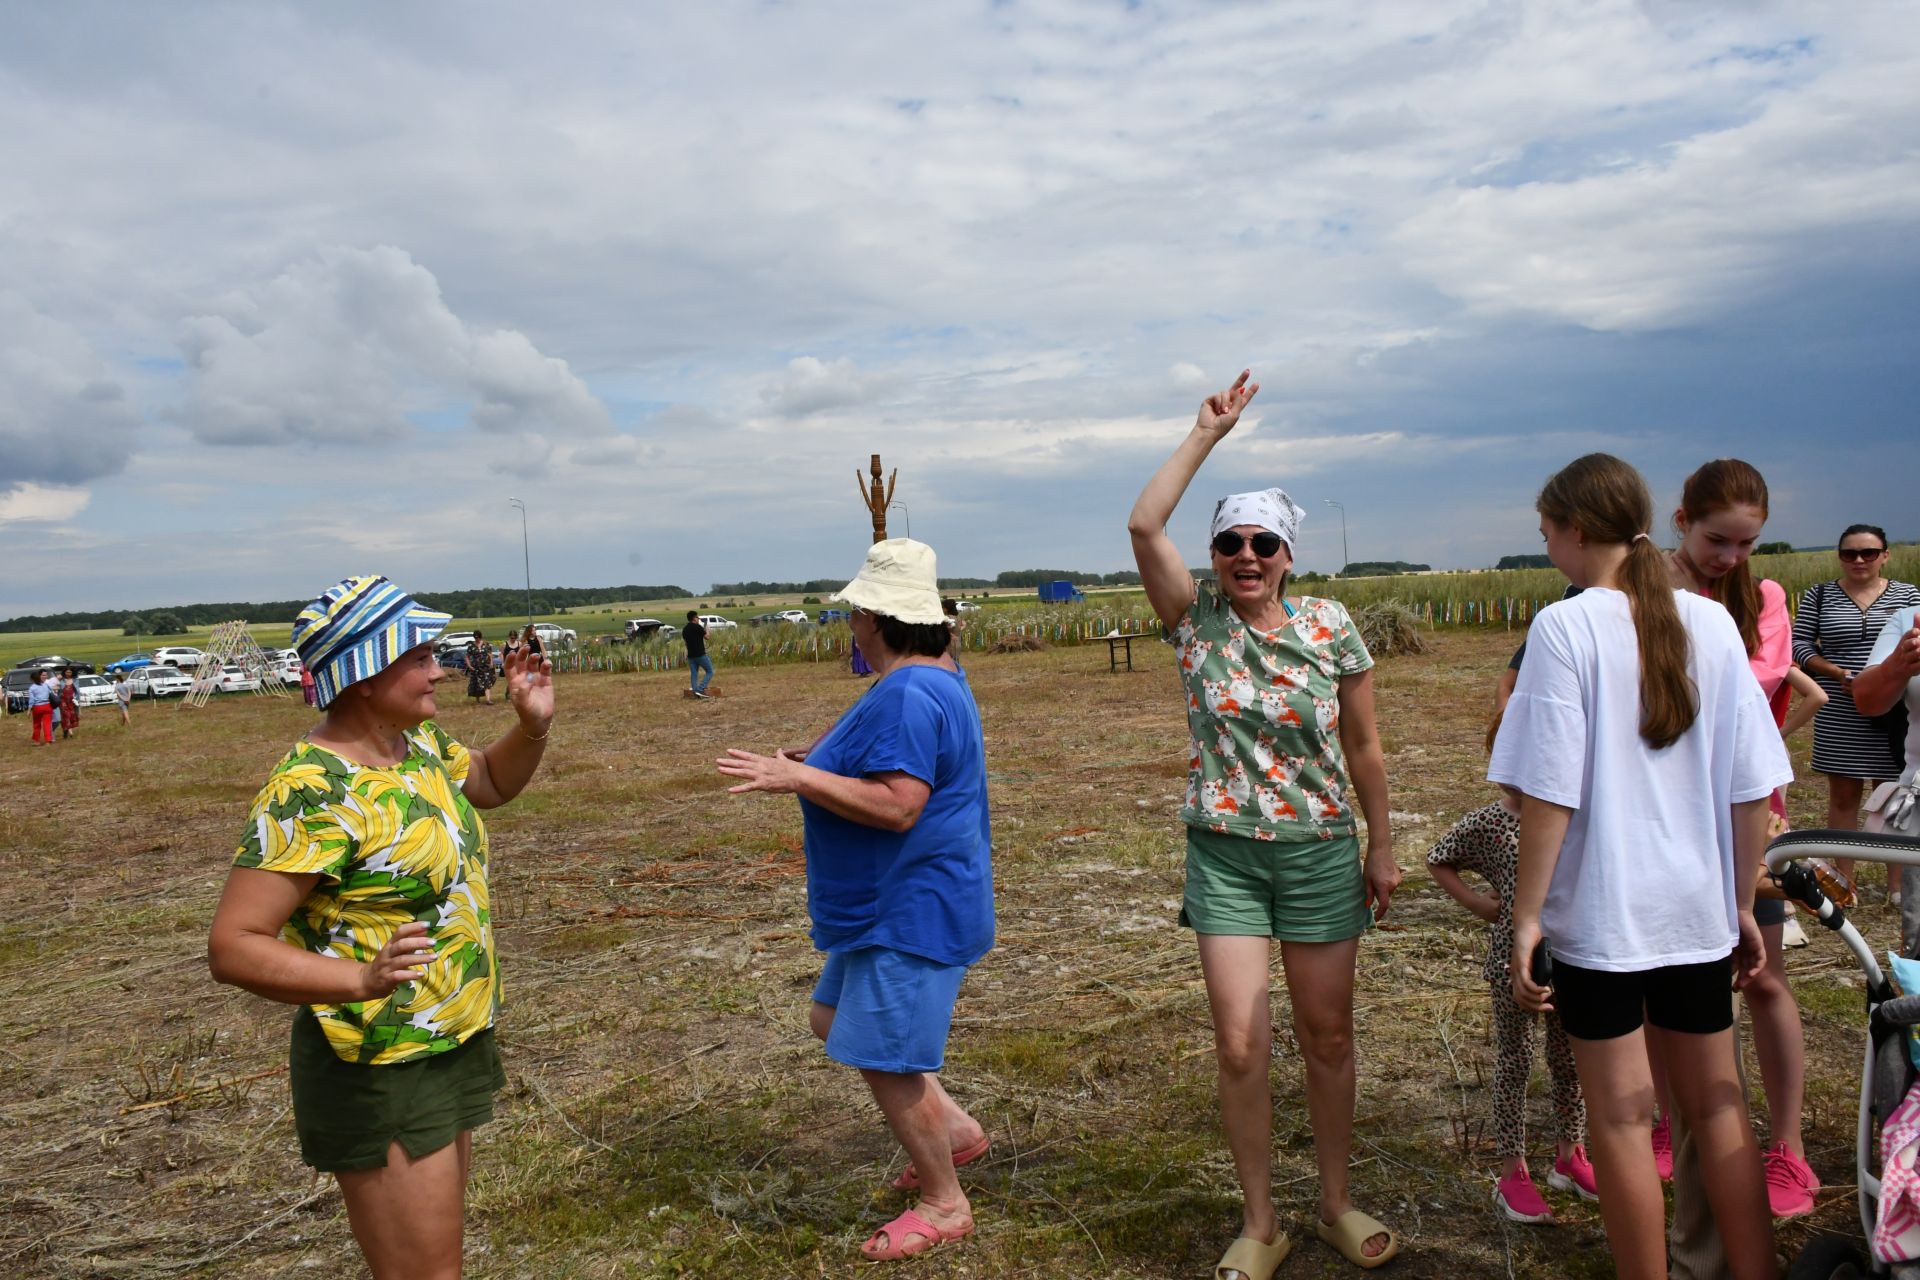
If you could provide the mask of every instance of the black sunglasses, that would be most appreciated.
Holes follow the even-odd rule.
[[[1214,551],[1224,557],[1235,557],[1249,541],[1256,556],[1261,559],[1269,559],[1275,556],[1285,541],[1278,534],[1268,531],[1256,532],[1249,540],[1235,530],[1224,530],[1213,538],[1211,545]]]
[[[1837,555],[1840,560],[1847,562],[1862,562],[1869,561],[1878,557],[1885,553],[1886,547],[1878,548],[1843,548],[1837,550]]]

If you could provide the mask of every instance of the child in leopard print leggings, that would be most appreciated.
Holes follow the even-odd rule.
[[[1548,1185],[1597,1199],[1593,1168],[1584,1150],[1585,1110],[1567,1037],[1556,1014],[1535,1015],[1521,1008],[1514,999],[1507,969],[1512,942],[1511,909],[1517,869],[1519,818],[1519,794],[1504,788],[1500,801],[1465,814],[1430,851],[1426,862],[1436,882],[1467,909],[1491,925],[1483,975],[1491,987],[1496,1064],[1492,1086],[1496,1151],[1503,1163],[1493,1199],[1510,1220],[1531,1223],[1551,1222],[1554,1212],[1531,1181],[1525,1157],[1525,1098],[1532,1065],[1536,1025],[1544,1017],[1547,1061],[1554,1094],[1558,1148]],[[1473,872],[1487,883],[1484,893],[1464,882],[1461,872]]]

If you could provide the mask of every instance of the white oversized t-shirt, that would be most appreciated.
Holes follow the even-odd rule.
[[[1683,624],[1691,639],[1687,670],[1699,694],[1699,714],[1690,729],[1667,748],[1655,750],[1640,736],[1639,648],[1627,598],[1615,589],[1591,588],[1543,610],[1533,624],[1515,691],[1507,706],[1491,759],[1488,778],[1573,811],[1542,913],[1542,929],[1555,956],[1581,968],[1625,972],[1716,960],[1729,954],[1738,938],[1731,804],[1763,798],[1792,779],[1790,762],[1733,620],[1720,604],[1688,592],[1674,593]]]

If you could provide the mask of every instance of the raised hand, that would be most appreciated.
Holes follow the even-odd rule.
[[[521,726],[535,737],[544,736],[554,716],[554,697],[550,661],[529,647],[522,647],[505,656],[503,663],[503,675],[507,685],[509,702],[518,716]]]
[[[1224,436],[1236,425],[1243,410],[1259,390],[1259,384],[1249,384],[1250,370],[1243,370],[1233,384],[1225,390],[1210,396],[1202,403],[1196,421],[1196,429],[1217,436]]]
[[[437,958],[428,934],[428,925],[418,921],[411,921],[400,926],[372,960],[362,966],[362,983],[368,1000],[380,999],[390,994],[402,983],[420,980],[425,977],[426,970]]]

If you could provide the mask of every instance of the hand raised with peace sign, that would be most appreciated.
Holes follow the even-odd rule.
[[[1236,425],[1243,410],[1258,392],[1259,384],[1249,382],[1250,370],[1244,370],[1230,387],[1209,397],[1202,403],[1195,424],[1196,430],[1212,434],[1217,438],[1225,435]]]

